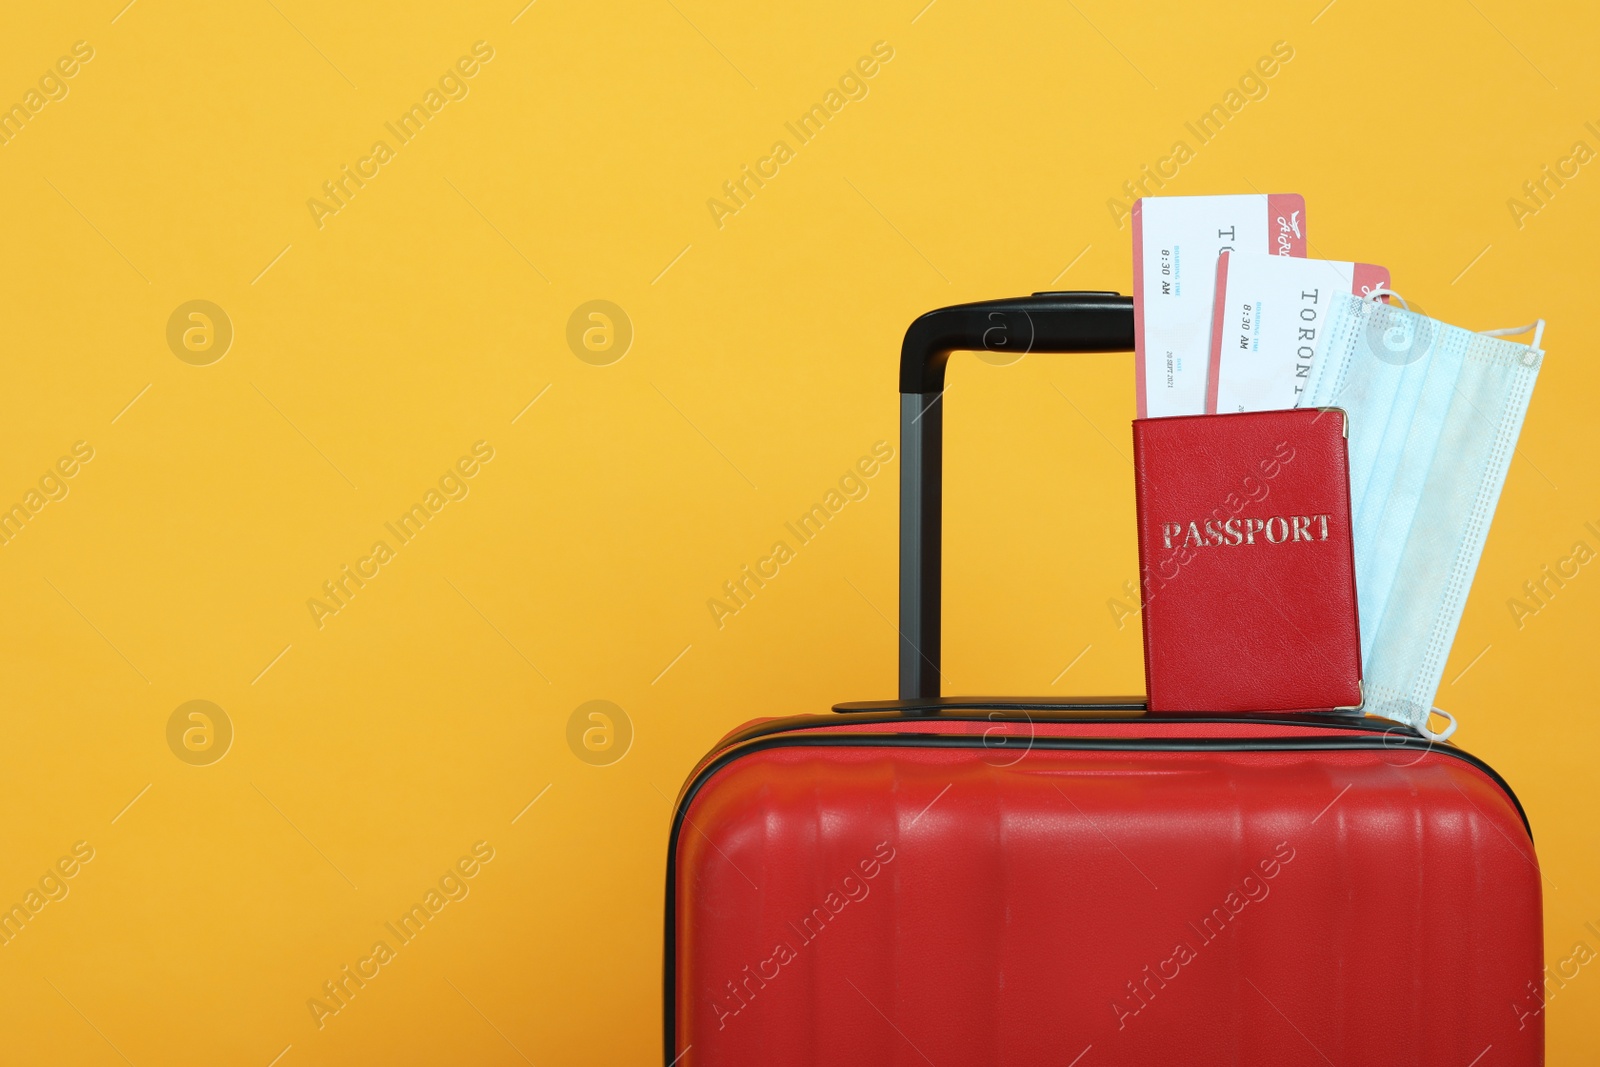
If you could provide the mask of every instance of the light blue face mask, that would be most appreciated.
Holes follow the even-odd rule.
[[[1377,300],[1371,296],[1336,296],[1298,407],[1342,407],[1348,414],[1353,538],[1366,712],[1401,721],[1440,738],[1428,729],[1429,715],[1511,459],[1542,358],[1542,325],[1477,334]],[[1498,338],[1534,329],[1532,346]]]

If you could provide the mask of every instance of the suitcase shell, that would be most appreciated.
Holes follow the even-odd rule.
[[[1541,878],[1527,821],[1508,785],[1480,760],[1398,723],[1356,715],[1151,715],[1139,700],[1061,702],[939,696],[943,367],[954,350],[1112,351],[1133,349],[1132,302],[1110,293],[1052,293],[930,311],[911,326],[902,351],[899,701],[838,705],[830,715],[758,720],[726,736],[691,773],[675,805],[666,868],[664,1062],[670,1065],[951,1064],[1177,1064],[1481,1067],[1543,1063]]]
[[[1124,708],[1033,710],[1013,704],[996,711],[948,706],[935,713],[855,713],[758,722],[728,737],[689,779],[674,819],[668,874],[666,1063],[723,1064],[1412,1064],[1467,1067],[1492,1047],[1495,1064],[1542,1063],[1540,875],[1526,823],[1513,794],[1493,771],[1466,753],[1380,720],[1130,718]]]

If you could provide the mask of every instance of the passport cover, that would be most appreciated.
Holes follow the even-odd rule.
[[[1133,438],[1147,692],[1151,712],[1253,712],[1349,709],[1361,705],[1361,660],[1351,532],[1346,414],[1336,407],[1134,420]]]

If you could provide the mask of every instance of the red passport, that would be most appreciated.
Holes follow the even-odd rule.
[[[1351,529],[1346,417],[1340,408],[1323,408],[1142,419],[1133,421],[1134,455],[1148,708],[1153,712],[1252,712],[1348,709],[1361,705],[1361,659]]]

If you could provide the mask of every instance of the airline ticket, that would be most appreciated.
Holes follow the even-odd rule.
[[[1159,417],[1205,413],[1218,257],[1226,251],[1245,250],[1287,257],[1306,256],[1305,204],[1299,194],[1249,194],[1241,195],[1142,198],[1135,203],[1132,213],[1138,416]]]

